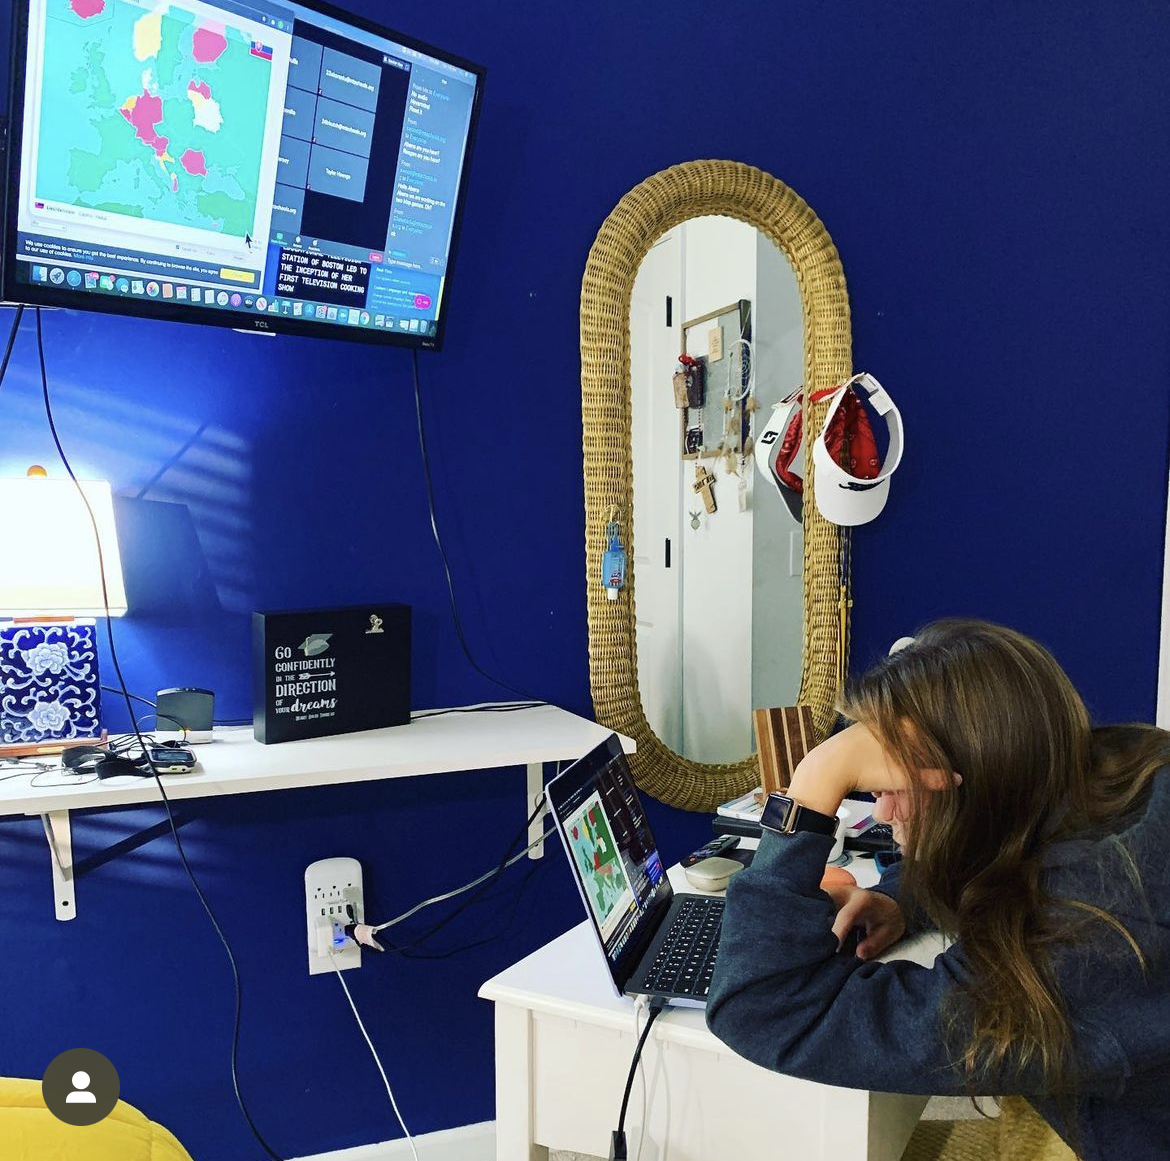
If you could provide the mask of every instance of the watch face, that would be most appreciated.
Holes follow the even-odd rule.
[[[767,798],[761,817],[761,826],[779,833],[787,832],[788,824],[794,803],[792,799],[784,795],[773,792]]]
[[[838,819],[796,803],[789,796],[773,793],[768,796],[761,818],[761,826],[778,833],[792,833],[804,831],[831,836],[835,836],[839,823]]]

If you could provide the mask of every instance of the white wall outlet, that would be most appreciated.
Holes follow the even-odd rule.
[[[346,923],[364,921],[364,899],[361,864],[355,858],[335,857],[314,862],[305,870],[305,894],[309,971],[311,975],[332,972],[335,966],[343,970],[361,967],[361,948],[345,936],[342,929]]]

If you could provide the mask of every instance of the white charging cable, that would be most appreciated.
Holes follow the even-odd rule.
[[[414,1141],[405,1124],[390,1086],[385,1070],[357,1009],[340,968],[333,957],[334,953],[331,950],[331,962],[363,1036],[372,1054],[382,1079],[395,1115],[409,1144],[414,1161],[420,1161]]]
[[[373,927],[373,931],[376,933],[402,922],[428,906],[451,899],[473,888],[499,872],[503,868],[495,867],[470,882],[450,891],[423,901],[396,917]],[[503,864],[505,868],[514,864],[524,857],[533,849],[547,840],[548,832],[545,832],[517,854],[513,856]],[[538,817],[542,818],[545,811]]]
[[[635,1155],[635,1161],[640,1161],[645,1136],[648,1106],[645,1065],[638,1069],[639,1074],[641,1101],[641,1123],[637,1147]],[[636,997],[634,1007],[635,1021],[635,1043],[640,1039],[642,1030],[641,1025],[642,1017],[648,1007],[648,996],[641,994]]]
[[[532,850],[548,840],[551,831],[546,831],[517,854],[508,859],[502,866],[495,867],[468,883],[450,891],[423,901],[396,917],[377,925],[357,924],[353,933],[353,938],[356,943],[381,951],[385,950],[375,937],[380,932],[404,921],[429,906],[455,897],[475,887],[497,874],[503,869],[521,860]],[[543,818],[548,812],[547,806],[533,821]]]

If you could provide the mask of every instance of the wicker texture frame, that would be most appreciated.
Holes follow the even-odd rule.
[[[693,762],[673,752],[657,737],[646,719],[638,688],[632,531],[633,489],[629,312],[634,278],[651,245],[668,230],[694,216],[720,214],[741,220],[764,232],[790,261],[799,286],[803,316],[805,384],[815,390],[843,382],[852,373],[850,315],[843,269],[830,236],[808,205],[786,185],[758,169],[738,162],[707,160],[680,164],[655,174],[625,195],[604,222],[590,251],[583,280],[580,312],[589,656],[592,693],[597,722],[634,738],[638,749],[631,762],[638,785],[657,798],[682,809],[705,811],[759,783],[757,755],[724,765]],[[832,723],[847,635],[848,606],[841,594],[838,529],[822,517],[810,498],[814,485],[812,455],[805,457],[803,597],[803,644],[799,701],[811,706],[818,736],[824,737]],[[616,601],[607,599],[599,574],[607,520],[619,520],[627,549],[627,580]],[[806,410],[805,422],[819,431],[828,400]]]

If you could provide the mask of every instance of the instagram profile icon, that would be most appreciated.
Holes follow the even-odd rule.
[[[76,1126],[93,1125],[107,1117],[117,1103],[120,1092],[120,1079],[112,1063],[102,1054],[91,1049],[77,1048],[60,1053],[49,1065],[42,1078],[42,1096],[49,1111],[61,1121]]]

